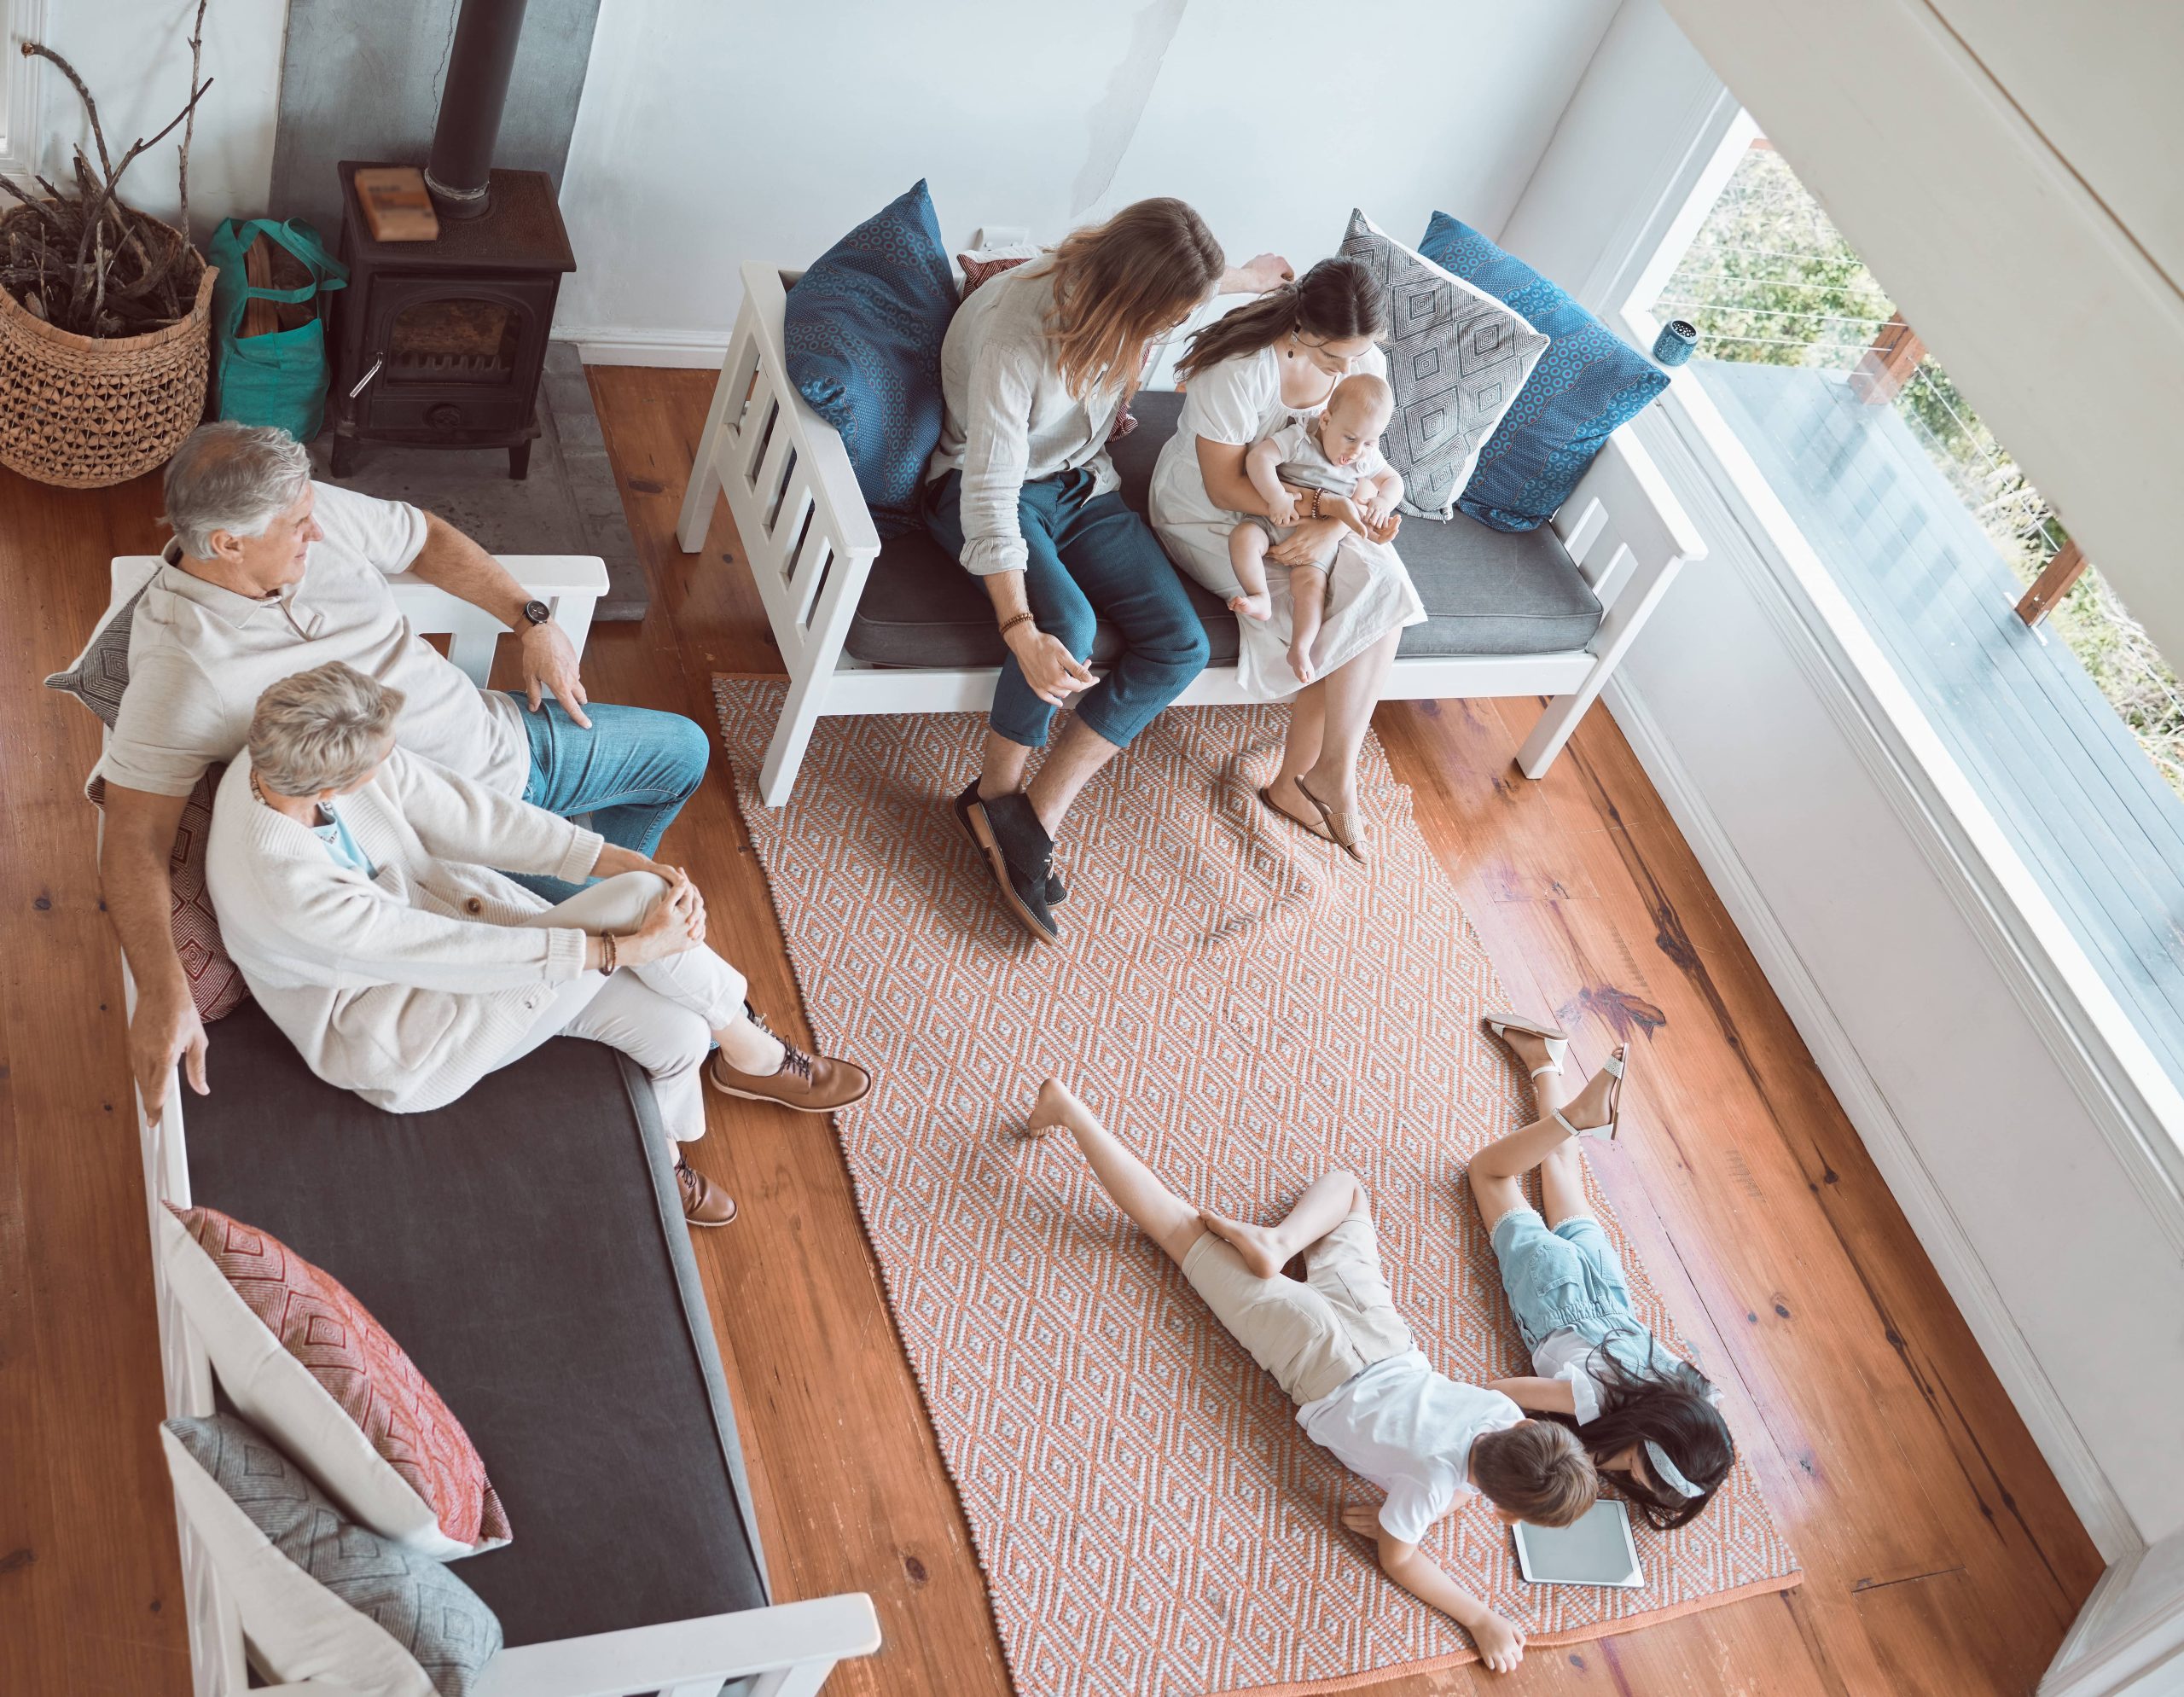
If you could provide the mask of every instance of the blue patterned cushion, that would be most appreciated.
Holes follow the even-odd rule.
[[[851,232],[806,270],[786,297],[785,342],[789,378],[817,416],[840,432],[863,496],[883,538],[918,530],[917,493],[942,426],[941,347],[958,295],[924,179]]]
[[[1437,211],[1420,246],[1421,254],[1497,298],[1552,339],[1516,401],[1482,450],[1458,504],[1462,511],[1496,529],[1516,532],[1536,528],[1558,510],[1612,432],[1638,413],[1667,386],[1670,377],[1615,335],[1559,287],[1456,219]]]
[[[440,1697],[467,1697],[502,1642],[500,1621],[474,1592],[439,1562],[403,1549],[349,1520],[275,1444],[251,1424],[231,1414],[165,1422],[185,1450],[283,1556],[356,1612],[375,1623],[413,1659]]]

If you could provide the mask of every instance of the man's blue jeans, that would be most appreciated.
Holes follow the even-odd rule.
[[[534,713],[520,691],[517,694],[532,758],[523,799],[566,818],[589,815],[590,826],[611,843],[652,857],[666,828],[702,782],[707,770],[712,741],[700,725],[678,714],[610,704],[587,704],[591,729],[581,729],[549,695]],[[553,901],[565,900],[580,886],[537,875],[516,875],[516,881]]]
[[[1095,473],[1083,468],[1021,485],[1018,505],[1019,526],[1028,550],[1024,587],[1039,631],[1059,638],[1081,663],[1091,654],[1098,619],[1107,619],[1120,632],[1124,648],[1099,683],[1077,700],[1073,709],[1079,721],[1107,741],[1123,748],[1203,670],[1210,655],[1207,636],[1180,578],[1151,527],[1113,491],[1094,497]],[[1034,748],[1045,744],[1054,709],[1032,694],[1013,654],[1003,661],[990,717],[991,730],[1010,741]],[[960,514],[961,475],[954,471],[925,487],[923,508],[929,533],[951,558],[959,558],[964,543]]]

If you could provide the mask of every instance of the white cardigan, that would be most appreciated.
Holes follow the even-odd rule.
[[[357,844],[375,867],[375,877],[338,863],[311,828],[256,799],[247,752],[232,763],[218,790],[208,845],[206,879],[224,943],[257,998],[318,1076],[393,1113],[428,1110],[456,1100],[527,1035],[555,986],[584,971],[585,933],[525,924],[550,904],[489,868],[579,881],[591,874],[604,840],[551,814],[397,747],[369,783],[337,805]]]

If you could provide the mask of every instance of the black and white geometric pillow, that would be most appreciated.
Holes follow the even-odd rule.
[[[1404,512],[1437,519],[1450,518],[1481,450],[1512,405],[1551,340],[1508,307],[1380,231],[1361,211],[1353,211],[1340,253],[1365,265],[1380,285],[1388,329],[1382,340],[1396,407],[1381,450],[1405,483]]]

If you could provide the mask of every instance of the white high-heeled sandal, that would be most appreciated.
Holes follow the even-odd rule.
[[[1560,1073],[1567,1053],[1570,1039],[1568,1034],[1558,1027],[1531,1020],[1507,1010],[1496,1010],[1484,1016],[1482,1023],[1493,1036],[1506,1042],[1507,1035],[1512,1031],[1538,1037],[1545,1042],[1549,1059],[1548,1064],[1532,1069],[1530,1076],[1536,1078],[1544,1073]]]
[[[1609,1119],[1601,1125],[1581,1128],[1573,1125],[1559,1108],[1551,1116],[1570,1136],[1614,1141],[1619,1133],[1620,1094],[1627,1072],[1627,1046],[1619,1044],[1602,1065],[1601,1070],[1611,1076],[1606,1107]]]

